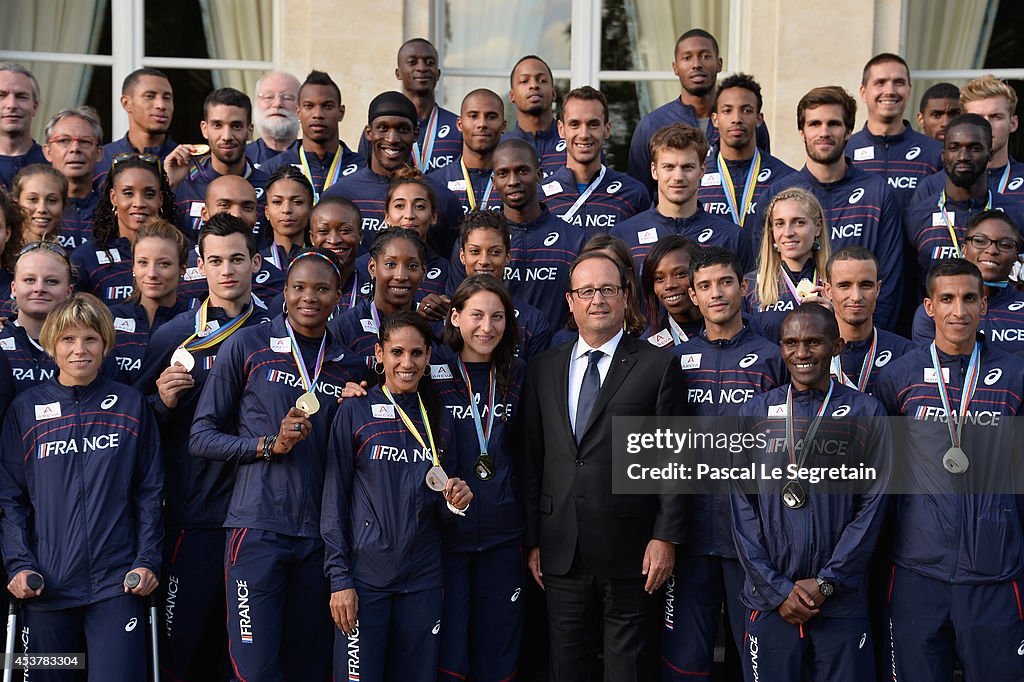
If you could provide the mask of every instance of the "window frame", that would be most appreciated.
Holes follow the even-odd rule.
[[[135,69],[145,67],[164,69],[196,69],[207,70],[224,69],[266,71],[275,69],[280,55],[281,37],[281,0],[272,0],[272,52],[270,61],[258,61],[145,56],[145,0],[110,0],[111,24],[111,54],[93,54],[0,50],[0,60],[111,67],[111,119],[108,123],[110,139],[115,140],[123,136],[128,130],[128,118],[120,103],[122,81]]]

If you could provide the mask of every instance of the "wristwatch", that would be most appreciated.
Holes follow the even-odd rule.
[[[826,598],[830,598],[833,594],[835,589],[833,584],[821,578],[816,578],[816,581],[819,588],[820,593]]]

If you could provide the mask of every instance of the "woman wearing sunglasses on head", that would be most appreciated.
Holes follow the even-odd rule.
[[[72,295],[72,267],[63,248],[54,242],[34,242],[23,247],[15,263],[14,280],[11,286],[14,319],[6,321],[0,330],[0,347],[12,367],[16,389],[19,392],[53,377],[56,369],[55,361],[44,349],[39,339],[45,321],[52,311]],[[117,364],[108,355],[102,369],[104,376],[117,378],[118,374]]]
[[[406,309],[382,320],[379,343],[374,347],[376,368],[384,383],[369,389],[367,395],[343,401],[331,429],[320,527],[326,547],[325,569],[331,585],[330,609],[335,623],[334,664],[335,679],[358,679],[368,682],[434,682],[438,675],[438,635],[442,629],[442,595],[441,520],[466,513],[473,495],[468,486],[456,473],[457,447],[452,420],[439,401],[428,373],[433,333],[427,320]]]
[[[150,154],[118,154],[113,158],[94,217],[93,238],[72,251],[71,260],[78,274],[77,288],[94,294],[108,305],[122,301],[133,293],[131,248],[139,229],[152,218],[160,217],[174,224],[178,223],[174,202],[175,198],[157,157]]]

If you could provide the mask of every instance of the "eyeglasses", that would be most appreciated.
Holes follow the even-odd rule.
[[[112,169],[121,163],[131,160],[136,159],[144,163],[152,166],[158,170],[162,170],[160,157],[149,153],[143,153],[128,152],[116,154],[112,159],[111,166]]]
[[[73,143],[77,143],[82,150],[92,150],[97,146],[99,141],[94,137],[81,137],[60,136],[50,138],[46,143],[64,149],[70,148]]]
[[[604,300],[616,297],[624,288],[620,286],[607,285],[598,288],[588,287],[569,290],[581,300],[592,300],[599,291]]]
[[[67,262],[69,258],[67,251],[57,243],[50,241],[37,241],[28,244],[21,248],[18,254],[19,258],[26,254],[39,249],[44,249],[53,253],[59,256]]]
[[[1017,252],[1020,247],[1019,242],[1011,238],[1006,238],[995,240],[983,235],[973,235],[967,237],[965,241],[969,243],[974,247],[980,250],[984,250],[994,243],[998,251],[1007,252]]]
[[[289,103],[293,103],[297,101],[297,97],[293,95],[285,93],[260,93],[257,97],[260,101],[271,102],[279,97],[284,102]]]

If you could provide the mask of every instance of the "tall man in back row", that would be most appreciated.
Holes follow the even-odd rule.
[[[682,122],[697,128],[705,135],[710,146],[718,143],[718,130],[711,119],[715,101],[717,76],[722,71],[723,65],[717,41],[708,31],[695,28],[684,33],[676,43],[672,68],[680,83],[681,92],[679,97],[645,115],[636,127],[631,138],[627,172],[646,186],[654,197],[656,186],[649,173],[651,154],[649,146],[652,137],[658,130],[671,123]],[[756,145],[767,154],[770,150],[770,141],[767,128],[761,120],[757,128]]]
[[[502,141],[510,139],[521,139],[532,145],[537,152],[542,171],[545,176],[564,166],[566,161],[566,144],[560,135],[552,107],[556,94],[552,72],[547,63],[537,55],[529,55],[520,59],[513,68],[510,78],[510,99],[516,110],[516,125],[502,137]]]
[[[179,146],[170,138],[169,131],[174,111],[174,99],[172,87],[166,74],[156,69],[145,67],[131,72],[123,81],[120,102],[128,117],[128,130],[125,137],[103,146],[103,155],[95,170],[97,176],[105,176],[115,156],[122,153],[146,153],[156,155],[162,160]]]
[[[437,50],[427,39],[414,38],[403,43],[398,52],[395,76],[401,83],[403,94],[413,102],[417,113],[418,136],[413,148],[413,160],[415,167],[425,174],[432,170],[450,165],[458,158],[461,151],[462,136],[456,122],[458,115],[437,105],[435,92],[441,73]],[[371,156],[371,145],[365,136],[360,140],[359,153],[369,160]]]

